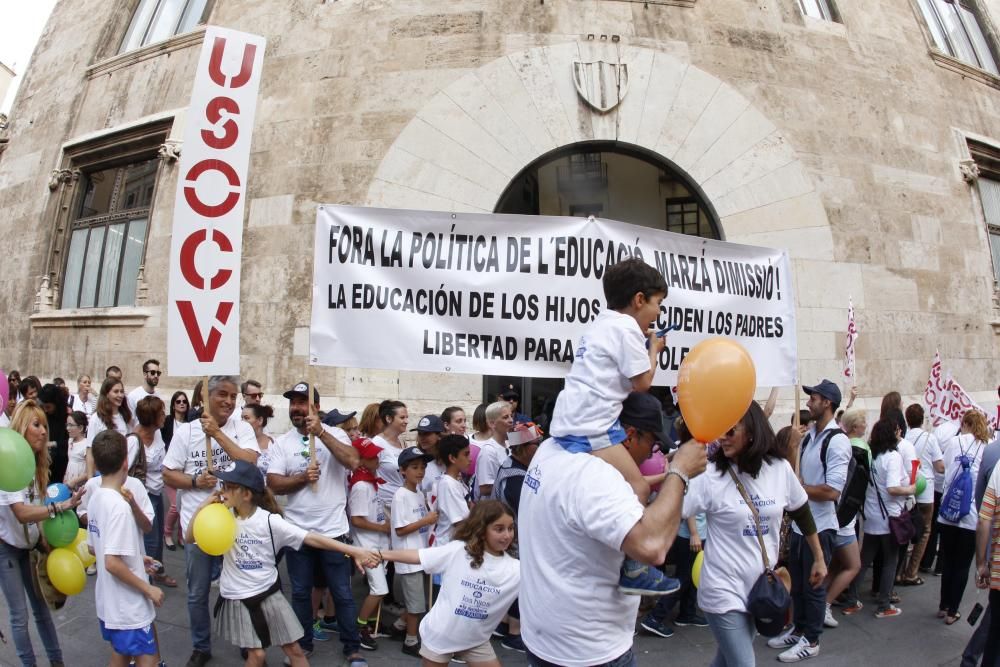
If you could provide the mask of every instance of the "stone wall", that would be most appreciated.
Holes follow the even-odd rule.
[[[306,376],[312,228],[318,203],[335,203],[452,210],[490,210],[513,175],[549,149],[587,139],[612,139],[649,148],[691,174],[719,212],[726,239],[789,248],[795,267],[801,376],[807,381],[840,376],[847,298],[852,296],[859,320],[858,371],[867,407],[892,388],[912,397],[922,390],[935,348],[964,386],[992,405],[998,372],[991,260],[977,199],[958,168],[965,155],[963,132],[1000,140],[999,88],[944,68],[932,59],[916,5],[910,0],[838,0],[843,25],[802,18],[795,1],[696,0],[691,7],[606,0],[372,0],[216,1],[210,22],[265,35],[268,41],[251,158],[243,265],[241,345],[243,370],[274,392]],[[30,321],[50,260],[59,189],[49,191],[50,170],[61,166],[63,144],[163,113],[183,113],[200,41],[172,39],[177,48],[122,61],[112,56],[135,1],[59,3],[41,40],[11,115],[11,145],[0,157],[0,225],[9,256],[22,259],[0,277],[0,365],[69,377],[116,363],[126,369],[126,382],[138,382],[142,358],[165,356],[166,276],[176,162],[162,162],[146,258],[147,298],[139,327],[42,313]],[[475,405],[483,392],[480,377],[355,369],[316,369],[316,380],[330,400],[352,409],[379,398],[402,398],[416,415],[448,404]],[[629,93],[610,114],[597,115],[577,97],[570,73],[573,58],[627,61],[632,76]],[[167,377],[164,386],[191,386],[194,379]]]

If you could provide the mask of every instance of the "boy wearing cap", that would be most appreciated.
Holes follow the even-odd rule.
[[[426,415],[421,417],[416,427],[410,431],[417,433],[417,445],[421,451],[431,457],[426,469],[424,477],[420,485],[420,489],[425,495],[431,508],[436,508],[437,492],[438,483],[444,473],[444,467],[438,461],[438,443],[446,430],[439,416],[435,415]]]
[[[381,448],[368,438],[357,438],[351,443],[358,451],[362,462],[353,473],[349,481],[350,491],[348,504],[353,538],[357,545],[377,551],[389,548],[391,527],[384,510],[384,505],[377,499],[377,488],[384,481],[377,476]],[[365,569],[369,593],[361,606],[357,620],[362,648],[374,651],[377,647],[373,626],[378,605],[388,592],[385,565],[380,562],[376,567]]]
[[[393,496],[391,517],[392,529],[391,538],[393,550],[421,549],[427,547],[430,530],[439,517],[436,511],[429,511],[424,494],[418,488],[425,475],[426,465],[431,458],[416,447],[410,447],[403,450],[398,459],[399,470],[403,478],[403,484]],[[420,615],[427,611],[422,566],[403,563],[395,563],[395,570],[401,582],[406,612],[404,616],[406,635],[402,652],[419,658],[420,645],[417,633]]]

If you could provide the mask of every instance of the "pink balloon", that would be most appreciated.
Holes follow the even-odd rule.
[[[465,474],[470,477],[475,476],[476,466],[480,450],[479,445],[470,442],[470,464]]]
[[[0,369],[0,411],[5,410],[9,399],[9,385],[7,375]]]
[[[639,466],[640,472],[645,476],[651,476],[660,474],[666,472],[667,460],[663,452],[657,451]],[[658,492],[660,485],[653,485],[652,490]]]

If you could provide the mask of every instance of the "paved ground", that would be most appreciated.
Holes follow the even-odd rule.
[[[935,618],[939,579],[931,577],[924,587],[900,589],[904,614],[898,618],[875,620],[867,609],[858,616],[846,617],[839,615],[841,627],[825,632],[822,641],[822,654],[809,665],[878,665],[907,667],[956,666],[964,646],[973,629],[963,620],[948,628]],[[94,615],[93,578],[88,578],[88,588],[72,600],[55,617],[67,666],[75,667],[94,667],[107,664],[109,649],[101,640]],[[635,644],[639,665],[707,665],[714,654],[714,643],[708,629],[678,628],[673,638],[665,639],[639,634]],[[184,588],[167,590],[165,605],[158,611],[157,624],[165,661],[172,667],[183,667],[191,651]],[[378,651],[365,653],[373,666],[417,665],[418,660],[400,653],[400,643],[382,638]],[[0,666],[11,667],[19,666],[9,634],[9,623],[6,604],[0,607],[0,626],[9,643],[0,646]],[[315,665],[340,665],[340,644],[335,640],[324,644],[319,642],[311,663]],[[216,641],[211,667],[243,665],[236,648]],[[774,664],[777,651],[769,649],[759,637],[755,644],[758,664]],[[168,571],[176,576],[184,570],[182,552],[165,552]],[[496,643],[497,654],[505,665],[526,665],[523,655],[500,648]],[[970,582],[963,604],[965,614],[977,600],[985,604],[985,594],[977,592]],[[45,665],[44,652],[32,625],[32,637],[40,665]],[[281,665],[280,649],[270,649],[268,665]]]

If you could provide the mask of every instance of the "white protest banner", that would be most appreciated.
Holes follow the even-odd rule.
[[[662,273],[670,289],[656,326],[679,324],[681,329],[668,334],[655,383],[674,386],[680,361],[699,340],[722,335],[742,343],[754,359],[760,386],[794,385],[796,370],[796,328],[788,257],[785,251],[745,246],[678,234],[618,222],[577,218],[430,212],[321,205],[317,218],[310,345],[312,362],[320,365],[563,378],[573,358],[575,344],[605,303],[601,279],[607,266],[630,257],[639,257]]]
[[[849,298],[848,321],[845,343],[845,367],[844,372],[845,380],[850,380],[853,387],[856,386],[856,371],[855,348],[858,333],[852,299]]]
[[[957,381],[953,379],[950,372],[942,378],[942,366],[939,351],[936,351],[925,390],[924,399],[933,425],[937,426],[946,421],[955,421],[960,420],[965,412],[971,409],[977,410],[985,415],[992,429],[997,430],[997,415],[992,416],[975,401],[972,397]]]
[[[170,376],[193,376],[239,373],[239,296],[244,204],[251,137],[266,40],[256,35],[210,26],[206,30],[185,122],[183,149],[178,168],[179,180],[175,199],[168,295],[168,360]]]

